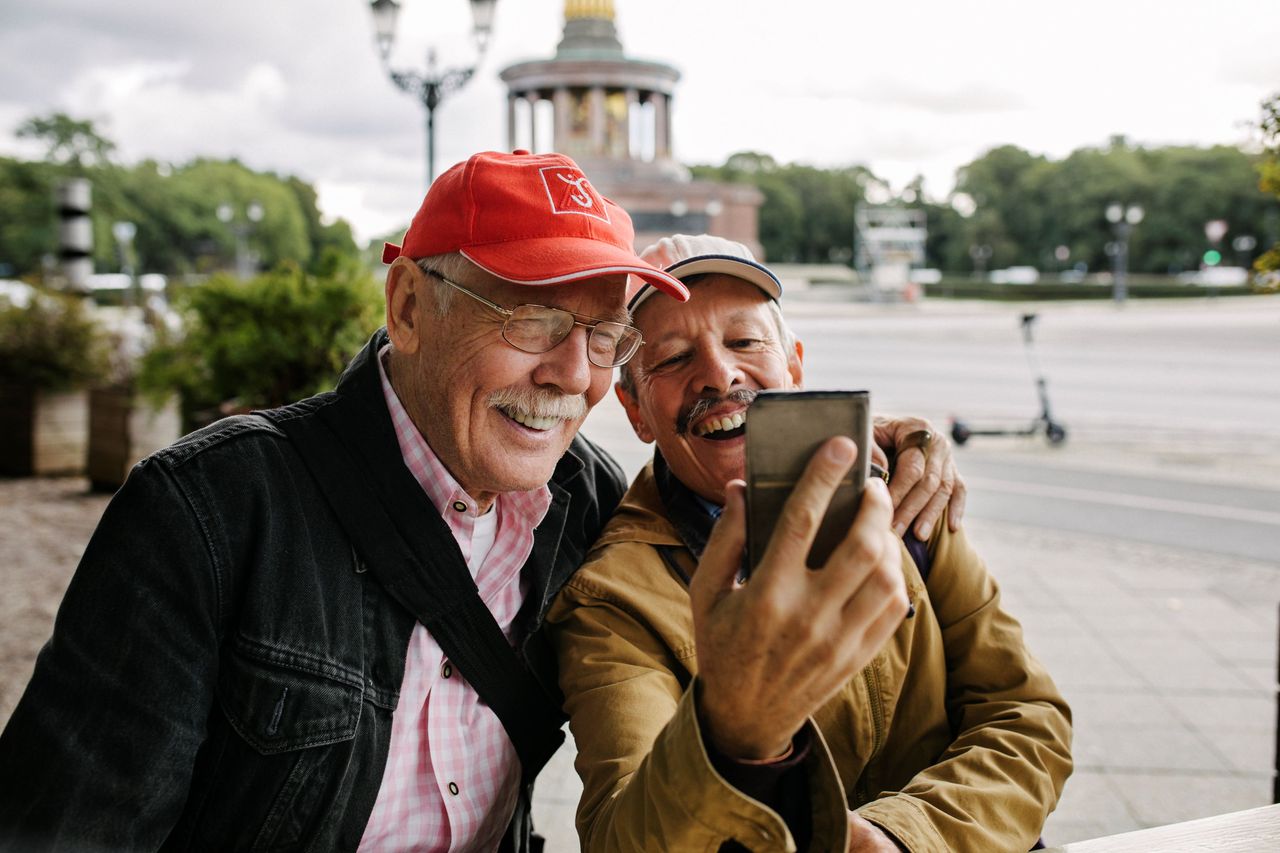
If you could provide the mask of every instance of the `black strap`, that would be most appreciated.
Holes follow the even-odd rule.
[[[360,556],[392,597],[417,618],[482,699],[498,715],[520,758],[525,783],[532,780],[564,741],[561,712],[507,640],[489,609],[484,605],[462,555],[445,522],[433,511],[417,513],[409,525],[392,519],[397,513],[374,487],[367,467],[357,464],[352,452],[323,416],[341,416],[331,405],[306,413],[285,409],[263,414],[287,434]]]

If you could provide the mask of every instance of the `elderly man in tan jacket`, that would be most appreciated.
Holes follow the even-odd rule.
[[[807,571],[802,562],[824,504],[857,452],[851,441],[832,440],[816,454],[760,566],[746,585],[735,580],[744,541],[742,415],[758,390],[800,386],[803,350],[781,319],[778,280],[740,245],[716,238],[679,236],[656,243],[644,256],[686,283],[692,295],[686,306],[641,286],[629,302],[646,347],[627,367],[617,390],[638,437],[657,444],[655,458],[636,479],[582,569],[567,584],[548,615],[584,788],[577,821],[586,851],[802,850],[1025,851],[1032,847],[1071,770],[1069,711],[1046,671],[1027,651],[1018,622],[1002,608],[998,586],[961,531],[941,523],[918,540],[893,536],[884,484],[872,480],[850,534],[821,571]]]

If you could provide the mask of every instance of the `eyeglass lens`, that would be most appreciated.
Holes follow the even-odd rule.
[[[512,311],[504,326],[503,336],[512,345],[526,352],[537,353],[549,351],[569,335],[575,324],[574,314],[558,309],[533,305],[518,305]],[[588,342],[588,359],[598,367],[612,367],[623,363],[633,355],[641,339],[637,331],[622,324],[602,321],[590,327]]]

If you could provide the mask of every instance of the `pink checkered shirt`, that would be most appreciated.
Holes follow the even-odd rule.
[[[410,639],[398,708],[394,711],[388,759],[378,796],[358,850],[363,851],[491,851],[496,849],[514,811],[520,784],[520,762],[501,722],[454,667],[424,627],[416,623]],[[452,532],[474,576],[482,599],[508,636],[527,591],[519,573],[533,546],[533,530],[546,514],[551,500],[549,488],[500,495],[492,509],[497,514],[497,530],[489,553],[471,558],[477,507],[427,445],[394,392],[382,364],[383,349],[379,361],[383,390],[404,461]]]

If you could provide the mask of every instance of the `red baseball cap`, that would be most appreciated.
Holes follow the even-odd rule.
[[[400,245],[385,243],[382,259],[386,264],[401,256],[419,258],[457,251],[479,267],[500,278],[524,285],[548,285],[572,282],[600,275],[626,274],[635,275],[682,302],[688,299],[688,290],[679,280],[638,257],[633,247],[634,233],[630,218],[623,209],[598,193],[574,161],[561,154],[534,155],[520,149],[513,153],[483,152],[449,169],[434,181]]]

